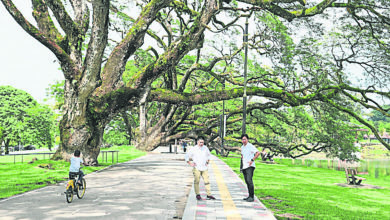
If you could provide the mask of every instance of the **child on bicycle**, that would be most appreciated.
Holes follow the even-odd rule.
[[[82,183],[80,181],[84,175],[84,174],[80,169],[80,164],[81,164],[85,165],[81,157],[80,156],[80,152],[79,150],[75,150],[74,154],[75,155],[71,157],[70,161],[69,178],[70,179],[71,179],[71,175],[78,175],[78,183]]]

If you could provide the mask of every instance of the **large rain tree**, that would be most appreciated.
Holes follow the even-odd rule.
[[[104,0],[71,0],[67,1],[55,0],[32,0],[34,21],[28,21],[14,4],[12,0],[1,0],[8,11],[24,30],[54,53],[59,61],[65,77],[63,115],[60,125],[61,143],[55,157],[68,159],[75,149],[81,149],[86,162],[92,165],[96,165],[105,126],[121,111],[139,107],[140,117],[141,144],[147,137],[145,121],[146,103],[156,101],[176,105],[190,106],[241,97],[243,93],[243,89],[201,91],[184,89],[190,74],[175,79],[174,69],[186,55],[202,47],[208,32],[215,26],[230,28],[243,14],[253,11],[265,11],[287,22],[291,22],[309,17],[313,19],[329,10],[333,10],[349,27],[350,32],[341,32],[338,37],[345,40],[329,44],[333,49],[336,68],[317,69],[323,64],[313,65],[306,63],[307,59],[301,59],[303,68],[296,71],[304,73],[308,70],[319,74],[331,71],[335,83],[313,85],[304,80],[305,74],[296,77],[297,83],[285,84],[276,83],[279,87],[251,86],[247,89],[247,95],[257,95],[278,100],[280,105],[297,106],[316,100],[324,102],[359,119],[362,124],[369,125],[349,108],[333,100],[340,93],[368,108],[376,108],[385,114],[387,110],[374,101],[369,94],[377,94],[387,97],[388,93],[376,88],[361,89],[351,86],[341,74],[347,64],[360,64],[367,74],[379,75],[387,67],[379,65],[388,62],[389,1],[377,1],[364,0],[354,1],[335,0],[311,1],[300,0],[228,1],[207,0],[203,1],[177,1],[169,0],[137,2],[127,2],[132,14],[138,16],[128,20],[129,26],[116,41],[108,41],[110,34],[110,24],[113,17],[123,13],[113,6],[114,1]],[[154,50],[154,60],[138,70],[135,74],[131,74],[125,82],[122,77],[127,67],[128,62],[143,45],[147,36],[148,43],[154,39],[156,44],[162,46],[163,50]],[[385,59],[375,60],[378,56],[370,56],[364,60],[360,59],[374,50]],[[175,112],[168,108],[165,114],[167,119],[174,119],[171,115]],[[156,86],[158,80],[167,79],[165,87]],[[183,109],[181,114],[189,114],[190,109]],[[377,47],[364,47],[366,42]],[[231,22],[227,24],[223,23],[227,16]],[[176,23],[180,28],[169,29]],[[276,69],[275,74],[284,75]],[[156,30],[165,30],[162,35]],[[372,62],[381,62],[374,66]],[[212,63],[205,66],[213,67]],[[284,51],[279,51],[281,57]],[[318,21],[327,21],[323,18]]]

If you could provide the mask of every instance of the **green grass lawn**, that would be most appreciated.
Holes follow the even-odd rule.
[[[0,159],[0,199],[5,198],[28,191],[67,180],[68,178],[69,166],[69,162],[63,161],[55,161],[47,159],[41,159],[37,156],[38,160],[31,164],[27,164],[27,158],[24,163],[13,163],[13,157],[9,156],[2,156]],[[134,147],[126,146],[122,146],[118,147],[113,147],[108,150],[120,150],[118,161],[119,163],[131,160],[137,158],[146,154],[146,153],[135,149]],[[110,159],[108,159],[108,163],[99,163],[99,166],[95,167],[84,167],[83,172],[86,174],[102,169],[112,164]],[[28,159],[31,161],[32,157]],[[49,165],[52,168],[48,168]]]
[[[379,159],[390,158],[390,154],[389,150],[382,145],[380,144],[376,145],[368,146],[363,147],[363,148],[361,151],[362,154],[364,159]]]
[[[324,168],[305,167],[293,165],[267,164],[257,162],[254,178],[255,190],[256,195],[266,207],[272,210],[278,219],[288,219],[280,216],[287,213],[297,218],[312,219],[354,219],[373,219],[377,220],[381,219],[390,219],[390,176],[386,176],[379,179],[369,177],[362,183],[383,187],[383,189],[350,188],[338,186],[334,183],[345,183],[346,180],[344,171],[329,170]],[[237,173],[239,173],[239,158],[225,158],[219,157],[224,161]],[[239,176],[243,179],[243,174]]]
[[[40,154],[22,155],[13,154],[2,156],[0,156],[0,164],[11,163],[26,163],[30,162],[33,158],[38,158],[36,159],[41,160],[48,159],[56,152],[54,151],[50,152],[44,152],[47,153],[52,153],[51,155],[45,154]]]

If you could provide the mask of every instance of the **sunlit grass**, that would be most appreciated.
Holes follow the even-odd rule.
[[[28,160],[26,159],[24,163],[13,163],[13,158],[11,162],[7,162],[2,160],[0,162],[0,198],[5,198],[28,191],[67,180],[69,169],[69,162],[63,161],[55,161],[47,159],[43,160],[38,158],[38,160],[31,164],[27,163],[27,161],[31,161],[32,157]],[[121,146],[119,147],[113,147],[108,150],[120,150],[119,155],[118,162],[125,162],[137,158],[146,154],[146,153],[135,149],[134,147],[126,146]],[[87,166],[89,167],[84,167],[83,172],[86,174],[102,169],[112,164],[110,159],[108,163],[99,163],[99,166],[95,167]],[[5,159],[3,155],[0,159]]]
[[[320,168],[298,166],[294,165],[266,164],[257,162],[254,176],[255,190],[256,195],[266,207],[272,210],[278,219],[285,219],[277,215],[288,213],[296,217],[300,216],[307,219],[389,219],[390,213],[390,177],[388,176],[379,179],[367,177],[363,184],[367,184],[384,187],[381,189],[348,188],[336,185],[336,183],[346,183],[344,171],[339,171]],[[237,158],[225,158],[221,157],[235,172],[239,174],[239,166],[240,160]],[[243,177],[241,173],[240,177]]]
[[[9,154],[11,155],[0,156],[0,164],[5,163],[25,163],[30,162],[33,158],[37,158],[39,160],[48,159],[53,155],[43,154],[37,154],[25,155]],[[50,153],[53,153],[54,155],[54,151]],[[46,153],[48,153],[47,151]]]

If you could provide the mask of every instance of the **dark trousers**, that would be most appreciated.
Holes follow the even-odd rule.
[[[248,189],[249,197],[254,198],[254,188],[253,179],[253,175],[255,168],[253,167],[249,167],[245,169],[243,169],[243,173],[245,181],[246,184]]]
[[[84,174],[81,170],[78,172],[69,172],[69,179],[71,179],[73,175],[78,175],[78,177],[77,181],[82,179],[84,175]]]

